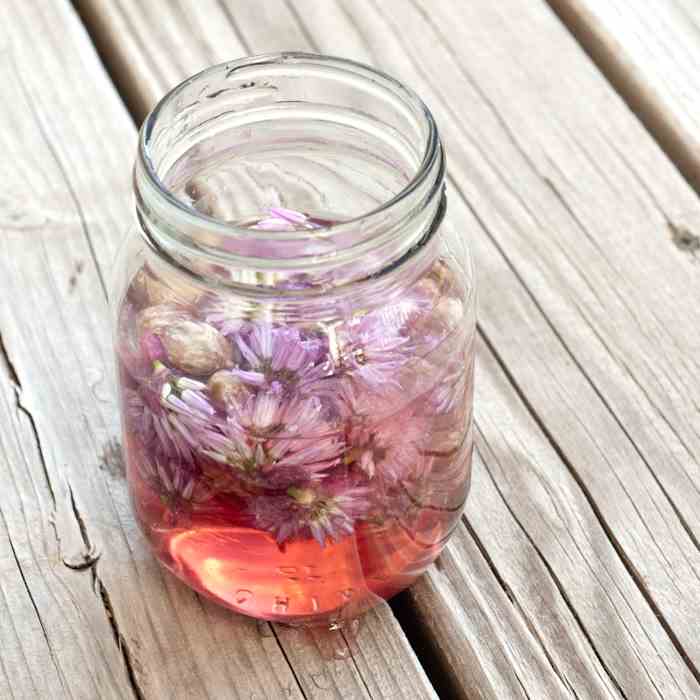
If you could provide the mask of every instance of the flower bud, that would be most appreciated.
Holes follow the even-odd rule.
[[[232,348],[226,338],[210,325],[202,322],[187,320],[179,320],[164,327],[157,331],[165,350],[168,362],[172,366],[186,373],[200,376],[210,374],[232,363]]]
[[[245,384],[237,377],[228,370],[219,370],[210,377],[208,383],[208,388],[212,399],[217,403],[223,405],[233,402],[239,402],[249,396],[251,392]]]
[[[203,294],[200,289],[179,279],[170,279],[166,281],[153,275],[148,269],[142,269],[136,274],[131,283],[130,294],[139,298],[147,305],[177,304],[184,305],[195,305]]]
[[[136,321],[136,326],[140,336],[144,336],[148,334],[159,334],[170,325],[176,324],[190,319],[191,318],[187,313],[177,306],[170,304],[155,305],[142,310],[138,315]]]

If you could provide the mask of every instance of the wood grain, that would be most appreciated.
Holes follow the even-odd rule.
[[[544,4],[522,0],[437,3],[299,0],[290,2],[232,2],[198,4],[200,15],[228,19],[212,35],[192,33],[183,19],[171,20],[168,42],[148,42],[141,3],[121,0],[118,10],[85,0],[79,4],[100,45],[111,46],[107,60],[119,85],[131,84],[140,94],[139,118],[171,84],[155,79],[155,67],[179,60],[170,48],[187,42],[188,73],[244,53],[304,48],[365,60],[401,77],[425,97],[438,118],[451,163],[451,219],[472,238],[481,285],[482,348],[477,407],[481,454],[465,527],[459,530],[438,566],[411,590],[401,622],[417,621],[411,634],[446,697],[694,697],[700,692],[698,639],[686,622],[698,616],[698,436],[691,418],[697,409],[697,323],[682,334],[679,319],[698,319],[692,299],[699,287],[693,258],[674,244],[673,231],[699,223],[700,207],[694,194]],[[110,17],[129,16],[144,48],[135,58]],[[167,3],[180,18],[188,3]],[[157,15],[167,5],[155,1],[149,10]]]
[[[237,617],[205,602],[158,567],[133,521],[116,440],[119,433],[113,381],[109,315],[104,292],[115,251],[130,220],[129,176],[135,145],[134,128],[71,6],[65,2],[42,3],[13,0],[0,7],[1,86],[0,129],[2,192],[0,196],[0,274],[3,302],[0,306],[0,474],[0,614],[0,696],[18,698],[303,698],[308,680],[287,661],[290,644],[279,640],[268,625]],[[351,687],[375,687],[372,697],[431,698],[436,695],[387,608],[367,621],[369,634],[392,636],[392,646],[358,642],[360,653],[372,659],[370,680],[362,680],[371,665],[347,664],[342,670],[327,668],[317,646],[301,638],[293,643],[332,680],[342,672]],[[388,671],[386,653],[403,673]],[[326,691],[323,698],[344,696]]]
[[[697,198],[544,5],[514,2],[432,4],[430,14],[413,3],[402,3],[402,11],[368,17],[382,6],[368,2],[343,3],[334,21],[307,3],[303,17],[324,51],[336,40],[335,50],[347,53],[351,40],[356,53],[363,47],[384,67],[415,85],[434,109],[447,143],[453,181],[479,220],[486,235],[472,235],[481,274],[481,328],[534,415],[580,487],[619,556],[697,679],[698,640],[686,623],[698,615],[698,482],[696,405],[698,335],[694,319],[699,314],[688,292],[699,285],[693,258],[675,245],[669,227],[697,226]],[[412,49],[421,43],[434,49],[418,54]],[[331,34],[331,20],[345,29]]]
[[[600,68],[696,189],[700,191],[700,153],[698,147],[700,123],[700,43],[700,5],[694,0],[653,0],[643,3],[627,0],[549,0],[551,5],[585,48]]]

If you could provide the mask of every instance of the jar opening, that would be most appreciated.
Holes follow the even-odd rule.
[[[380,267],[397,259],[424,237],[437,213],[444,179],[444,158],[431,112],[414,93],[389,76],[352,61],[299,52],[253,57],[214,66],[182,83],[163,98],[143,124],[135,173],[137,206],[143,228],[151,242],[189,268],[201,272],[204,264],[264,271],[337,267],[372,254]],[[315,225],[266,226],[260,224],[280,210],[309,216]]]

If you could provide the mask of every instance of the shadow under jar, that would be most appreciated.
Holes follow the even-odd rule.
[[[251,58],[213,67],[180,84],[159,103],[142,128],[134,177],[138,223],[121,250],[113,299],[127,475],[137,520],[161,563],[197,591],[239,613],[294,624],[337,626],[405,588],[437,557],[461,515],[470,484],[475,317],[471,266],[463,235],[452,235],[445,219],[444,154],[430,111],[413,93],[386,75],[347,60],[292,53]]]

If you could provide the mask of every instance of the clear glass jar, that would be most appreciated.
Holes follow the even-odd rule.
[[[251,58],[210,68],[179,85],[161,101],[143,124],[134,176],[138,223],[119,256],[114,294],[115,332],[127,473],[136,517],[160,562],[197,591],[242,614],[290,623],[337,625],[408,586],[438,555],[460,517],[470,484],[475,316],[472,271],[463,235],[450,235],[445,216],[444,154],[432,116],[416,95],[391,78],[357,63],[315,55],[285,54]]]

